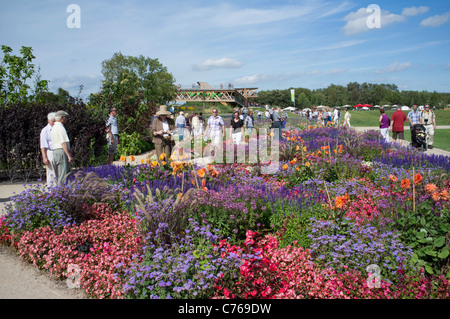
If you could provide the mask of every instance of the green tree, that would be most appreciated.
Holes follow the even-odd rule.
[[[90,96],[90,103],[95,104],[106,109],[112,106],[117,107],[119,111],[117,118],[119,125],[121,131],[129,134],[136,132],[143,134],[146,132],[152,117],[155,113],[158,106],[174,99],[176,95],[177,90],[174,77],[168,71],[158,60],[142,56],[136,57],[130,56],[126,56],[119,52],[114,54],[112,58],[102,62],[102,73],[104,77],[101,92]]]
[[[311,107],[310,106],[310,102],[308,98],[304,92],[303,92],[298,96],[296,106],[302,109]]]
[[[11,54],[12,48],[2,44],[1,49],[3,53],[3,58],[0,67],[0,103],[6,105],[33,100],[35,95],[31,93],[31,87],[28,83],[35,73],[35,66],[32,62],[35,57],[32,53],[32,48],[23,46],[19,51],[22,56],[18,56]],[[36,78],[34,90],[34,94],[40,94],[48,91],[48,80],[42,80],[39,72],[38,71]]]

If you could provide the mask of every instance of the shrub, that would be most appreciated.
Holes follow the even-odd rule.
[[[11,181],[18,179],[27,180],[33,178],[45,176],[40,151],[40,132],[47,124],[47,114],[63,109],[70,114],[70,119],[65,126],[70,140],[71,148],[75,161],[72,165],[76,167],[94,164],[99,164],[106,159],[106,141],[104,129],[104,121],[101,116],[89,109],[81,102],[63,105],[53,104],[20,103],[7,106],[0,106],[0,115],[2,119],[0,127],[0,162],[7,170],[8,176]]]

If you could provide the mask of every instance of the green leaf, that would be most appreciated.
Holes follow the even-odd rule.
[[[433,267],[428,266],[430,265],[425,265],[425,269],[427,273],[432,274],[434,274],[434,272],[432,268]]]
[[[438,255],[439,258],[444,259],[448,257],[449,255],[449,251],[448,247],[444,247]]]
[[[421,239],[425,237],[426,233],[422,232],[416,232],[415,234],[417,238]]]
[[[446,236],[441,236],[437,238],[434,241],[434,246],[436,247],[440,247],[444,246],[446,238],[444,237]]]
[[[437,253],[437,252],[429,249],[424,251],[425,253],[426,254],[431,256],[436,257]]]

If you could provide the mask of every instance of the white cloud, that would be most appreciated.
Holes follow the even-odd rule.
[[[256,74],[254,75],[246,76],[239,78],[235,80],[235,83],[240,85],[245,84],[251,84],[258,83],[270,80],[274,79],[273,78],[273,76],[269,75],[260,74]]]
[[[425,13],[426,12],[430,9],[429,8],[424,6],[420,6],[422,7],[418,7],[404,8],[402,12],[402,16],[413,16]]]
[[[202,63],[193,65],[193,69],[196,70],[202,71],[219,68],[233,69],[242,67],[244,64],[234,59],[223,57],[224,58],[216,59],[217,60],[212,59],[208,59],[203,62]]]
[[[354,34],[371,30],[369,26],[368,20],[370,20],[376,15],[377,11],[368,10],[367,8],[361,8],[355,12],[352,12],[343,18],[347,22],[343,29],[347,35]],[[395,14],[388,11],[380,8],[379,15],[380,13],[380,29],[394,23],[406,21],[406,17],[410,16],[414,16],[428,11],[428,7],[422,7],[424,6],[418,8],[414,7],[408,8],[404,8],[401,14]]]
[[[339,74],[344,73],[348,71],[348,69],[336,68],[334,69],[332,69],[328,71],[328,74]]]
[[[437,15],[427,18],[422,21],[421,21],[420,25],[426,27],[437,27],[442,25],[446,23],[450,20],[450,11],[448,12],[447,12],[442,15]]]
[[[382,69],[376,71],[375,73],[379,74],[396,72],[400,72],[405,70],[411,67],[411,63],[410,62],[398,63],[400,62],[395,62],[390,65]]]

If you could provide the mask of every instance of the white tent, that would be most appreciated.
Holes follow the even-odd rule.
[[[365,111],[368,111],[370,109],[367,107],[362,107],[361,109]]]
[[[306,108],[301,111],[306,111],[304,112],[308,111],[312,111],[311,110],[310,108]]]
[[[287,107],[282,110],[284,111],[293,111],[297,109],[294,107]]]
[[[401,110],[409,110],[411,109],[407,106],[403,106],[402,105]]]

